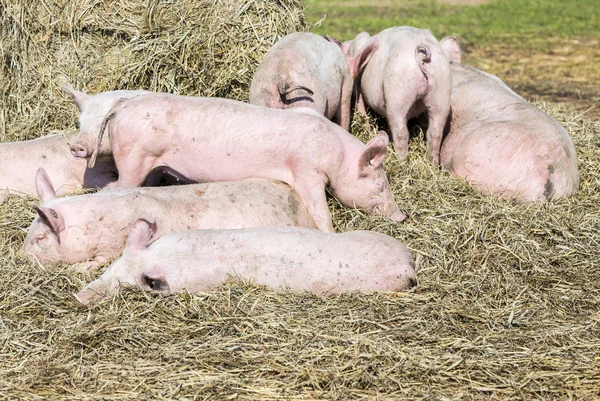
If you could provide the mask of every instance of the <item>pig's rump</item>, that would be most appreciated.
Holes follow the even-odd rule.
[[[528,121],[526,118],[503,121],[477,121],[460,127],[458,131],[451,131],[442,146],[441,157],[442,165],[451,171],[453,175],[466,179],[470,184],[485,193],[500,195],[526,202],[542,201],[575,194],[578,184],[577,166],[574,152],[565,139],[566,135],[561,128],[547,121],[548,117],[540,112],[534,116],[523,115],[532,119]]]

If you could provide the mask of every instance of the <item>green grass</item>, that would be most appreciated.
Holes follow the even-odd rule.
[[[517,46],[521,41],[524,47],[533,46],[541,50],[547,46],[546,38],[562,36],[600,37],[600,9],[598,0],[579,0],[575,1],[553,0],[497,0],[477,6],[448,5],[437,1],[409,1],[403,0],[335,2],[320,0],[306,0],[308,21],[315,24],[326,13],[327,17],[320,26],[312,28],[314,33],[327,34],[343,40],[351,39],[363,30],[373,34],[391,26],[407,25],[430,29],[439,38],[448,35],[459,35],[464,43],[476,43],[484,46],[500,42],[514,41]],[[522,41],[525,36],[528,40]]]

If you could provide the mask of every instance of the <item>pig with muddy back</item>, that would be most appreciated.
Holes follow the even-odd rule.
[[[357,107],[360,112],[365,110],[363,102],[376,113],[386,118],[390,128],[395,149],[399,156],[404,157],[408,154],[409,133],[406,122],[427,110],[429,123],[426,135],[428,160],[435,165],[439,165],[439,153],[444,127],[450,111],[450,101],[452,84],[448,60],[439,43],[430,31],[406,26],[387,28],[373,37],[378,39],[379,47],[365,67],[360,80],[360,89]],[[350,58],[358,53],[372,39],[368,33],[362,32],[352,42],[343,44],[347,54]]]
[[[36,177],[37,192],[43,203],[34,206],[37,215],[30,227],[22,248],[22,253],[46,266],[61,262],[76,264],[79,270],[95,269],[101,264],[118,256],[125,242],[129,227],[139,218],[149,213],[154,217],[160,228],[155,234],[156,238],[171,232],[193,229],[234,229],[261,226],[300,226],[314,228],[312,218],[292,189],[284,183],[266,179],[251,179],[233,182],[207,183],[156,188],[110,188],[97,193],[61,198],[57,198],[48,177],[41,168]]]
[[[461,63],[461,51],[455,36],[442,39],[441,44],[449,58],[453,84],[452,101],[452,117],[441,150],[441,162],[443,167],[451,171],[454,176],[464,178],[473,186],[481,191],[525,202],[544,201],[575,194],[579,185],[577,159],[573,141],[563,127],[553,118],[528,102],[509,88],[497,77]]]
[[[398,291],[408,289],[416,284],[413,259],[409,251],[402,243],[386,235],[369,231],[356,231],[340,234],[328,233],[297,227],[265,227],[237,230],[197,230],[170,234],[152,242],[158,227],[152,220],[140,219],[132,227],[122,257],[112,263],[102,276],[88,285],[75,296],[83,304],[90,304],[114,294],[121,285],[137,286],[143,289],[168,295],[186,290],[191,293],[210,291],[232,277],[253,282],[275,290],[305,291],[321,295],[330,295],[353,292]]]
[[[380,133],[366,145],[339,126],[323,117],[310,114],[263,107],[226,99],[178,96],[167,94],[149,94],[122,101],[108,113],[104,122],[119,175],[118,186],[138,186],[149,171],[160,165],[168,166],[196,182],[232,181],[253,177],[269,178],[285,182],[294,189],[311,214],[317,227],[325,231],[333,231],[325,190],[328,186],[331,192],[344,206],[361,208],[370,212],[381,213],[397,221],[405,219],[395,202],[383,166],[388,141],[386,133]],[[90,158],[90,165],[94,164],[95,154]],[[97,144],[102,143],[103,129]]]
[[[307,32],[295,32],[284,37],[267,52],[256,71],[250,89],[250,103],[267,107],[282,108],[309,107],[342,126],[346,130],[350,129],[351,98],[354,82],[378,46],[377,38],[373,38],[353,57],[347,59],[338,42],[334,39]]]

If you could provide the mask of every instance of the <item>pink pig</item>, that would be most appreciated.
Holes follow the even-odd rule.
[[[553,118],[532,105],[514,92],[495,76],[462,64],[460,48],[455,37],[447,37],[440,41],[449,58],[453,85],[452,102],[452,118],[450,122],[449,132],[442,145],[441,154],[441,164],[454,175],[465,179],[476,188],[486,193],[496,194],[526,202],[543,201],[576,194],[579,184],[578,168],[574,144],[565,129]]]
[[[346,206],[362,208],[372,212],[379,212],[399,221],[405,218],[395,203],[383,166],[388,141],[385,133],[378,135],[365,145],[339,126],[322,117],[305,112],[294,112],[263,107],[226,99],[177,96],[168,94],[148,94],[123,101],[113,108],[105,120],[119,176],[118,186],[138,186],[151,169],[161,165],[168,166],[193,181],[201,182],[238,180],[253,177],[263,177],[283,181],[293,187],[311,214],[318,228],[325,231],[333,231],[324,189],[328,186],[335,197]],[[89,164],[94,165],[94,154]]]
[[[407,156],[409,134],[406,121],[426,111],[428,112],[429,124],[427,132],[427,157],[434,165],[439,165],[439,153],[444,127],[450,111],[450,101],[452,84],[448,60],[436,38],[427,30],[404,26],[389,28],[375,35],[380,45],[364,69],[360,82],[360,93],[365,102],[373,111],[387,119],[391,132],[395,149],[401,157]],[[367,33],[363,31],[347,48],[347,54],[350,58],[362,49],[371,38]],[[357,108],[364,112],[364,106],[359,95]]]
[[[21,249],[28,257],[47,265],[60,262],[79,263],[79,269],[94,268],[106,261],[118,256],[125,242],[128,229],[139,217],[149,214],[155,217],[160,226],[157,237],[173,232],[191,229],[218,228],[241,228],[268,225],[288,225],[314,227],[312,218],[292,189],[287,185],[280,182],[263,179],[250,179],[242,181],[187,185],[157,188],[111,188],[96,193],[57,199],[51,183],[44,171],[40,169],[36,177],[36,185],[42,204],[34,207],[38,214],[31,226]]]
[[[107,113],[114,105],[123,100],[143,94],[152,93],[144,90],[122,90],[102,92],[94,95],[90,95],[83,92],[74,90],[65,84],[64,90],[68,92],[80,112],[79,117],[79,134],[72,140],[71,149],[73,156],[81,158],[85,158],[89,157],[96,147],[96,143],[102,123]],[[99,145],[98,157],[104,158],[113,156],[107,139]]]
[[[4,199],[4,194],[9,193],[23,194],[33,197],[37,196],[34,180],[37,169],[43,167],[56,185],[56,194],[63,195],[77,192],[84,188],[103,188],[108,184],[117,180],[117,170],[112,160],[107,160],[97,164],[93,169],[88,169],[86,160],[75,158],[71,155],[69,142],[73,139],[72,135],[53,134],[32,140],[6,143],[0,144],[0,204]]]
[[[98,301],[115,293],[121,284],[138,286],[145,290],[158,292],[167,295],[186,290],[192,293],[209,291],[226,281],[229,276],[263,285],[275,290],[287,289],[325,295],[353,292],[400,291],[416,285],[413,259],[407,248],[397,240],[384,234],[368,231],[356,231],[340,234],[326,233],[305,228],[291,227],[265,227],[235,230],[202,230],[173,233],[151,242],[159,225],[140,218],[134,225],[130,232],[123,256],[111,264],[102,276],[88,285],[76,295],[77,301],[87,304]]]
[[[250,89],[250,103],[267,107],[281,108],[306,107],[312,108],[340,125],[347,131],[350,127],[350,112],[352,91],[354,82],[378,46],[377,39],[373,39],[362,48],[353,58],[347,60],[338,42],[333,39],[308,32],[297,32],[285,36],[270,49],[255,72]]]

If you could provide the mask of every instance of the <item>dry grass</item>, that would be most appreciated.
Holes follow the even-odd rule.
[[[385,163],[398,204],[411,218],[402,224],[342,208],[332,199],[330,203],[337,230],[370,229],[395,236],[423,257],[418,275],[419,287],[407,293],[354,294],[325,299],[306,294],[276,293],[248,284],[232,282],[206,294],[163,297],[131,290],[89,308],[78,306],[73,296],[93,275],[75,272],[66,265],[47,270],[15,254],[33,217],[28,200],[10,196],[0,210],[0,399],[441,399],[600,399],[600,140],[600,123],[563,107],[538,101],[537,105],[557,118],[574,138],[578,154],[582,188],[577,196],[545,204],[526,206],[485,196],[427,164],[421,130],[415,127],[408,160],[401,161],[391,153]],[[67,69],[70,54],[92,52],[81,38],[106,33],[112,40],[125,42],[121,64],[134,63],[132,38],[148,20],[148,41],[155,44],[151,27],[160,27],[161,13],[134,21],[123,11],[111,26],[93,22],[104,14],[102,2],[89,13],[54,23],[46,60],[48,71]],[[58,90],[53,71],[46,80],[4,81],[3,107],[21,103],[22,116],[11,108],[4,109],[7,137],[18,138],[17,130],[25,129],[25,138],[49,127],[64,128],[75,120],[75,110]],[[210,93],[210,80],[196,82],[184,73],[179,59],[171,59],[176,73],[165,67],[137,77],[149,89]],[[91,63],[92,67],[69,70],[74,85],[94,91],[126,84],[136,88],[132,77]],[[365,141],[377,132],[374,119],[356,118],[352,131]],[[247,72],[230,81],[240,85],[231,96],[242,98],[250,76]],[[6,61],[8,33],[22,24],[16,22],[8,28],[4,19],[1,41]],[[43,34],[50,13],[28,33]],[[124,11],[131,9],[133,1],[114,3]],[[53,50],[71,45],[63,59]],[[9,3],[0,0],[0,9],[5,19]],[[43,62],[32,63],[34,71],[43,71]],[[53,92],[53,100],[35,102]],[[76,49],[69,37],[82,40]],[[64,15],[80,15],[72,9]]]
[[[284,34],[306,29],[300,0],[265,1],[191,0],[128,0],[108,1],[86,0],[0,0],[0,88],[1,111],[0,116],[0,137],[3,141],[29,139],[39,136],[53,129],[64,129],[66,123],[74,125],[77,112],[69,97],[61,90],[63,83],[68,82],[75,88],[93,93],[117,89],[144,89],[188,95],[219,96],[245,100],[254,70],[265,52]]]

